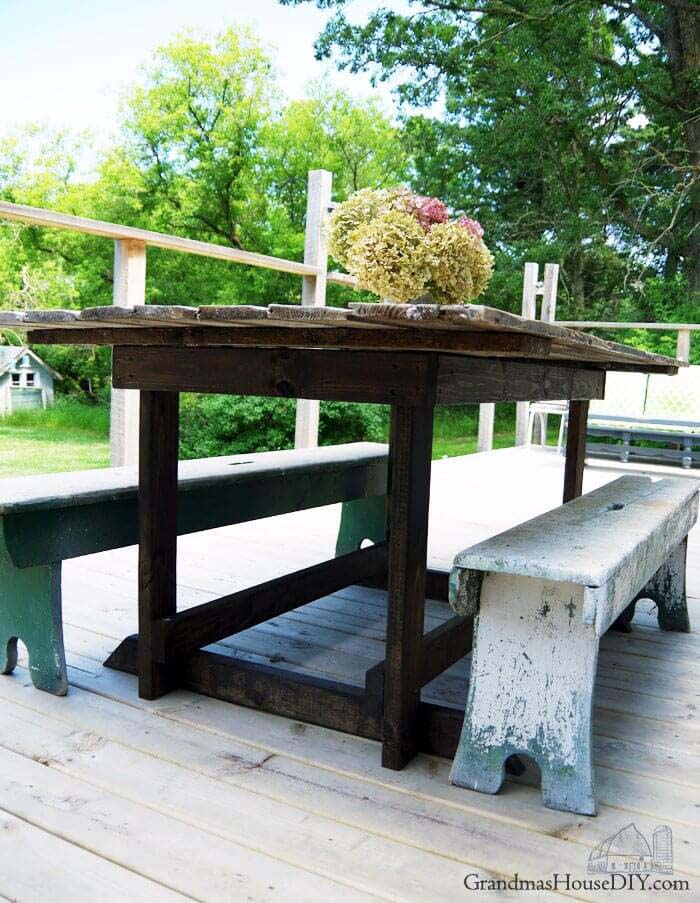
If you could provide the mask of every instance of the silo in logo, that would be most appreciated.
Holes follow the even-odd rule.
[[[671,828],[666,825],[659,825],[654,829],[652,846],[655,871],[662,873],[673,873],[673,856],[672,833]]]

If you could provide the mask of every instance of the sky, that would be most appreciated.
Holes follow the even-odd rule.
[[[0,136],[27,122],[76,131],[88,129],[95,134],[97,144],[106,144],[116,127],[120,92],[139,78],[139,67],[149,61],[154,48],[168,42],[177,32],[189,27],[211,32],[238,25],[250,25],[264,42],[277,48],[272,52],[282,76],[281,83],[290,98],[302,97],[307,82],[323,77],[361,97],[373,92],[368,75],[340,73],[331,64],[314,61],[313,43],[330,15],[311,3],[296,7],[283,7],[275,0],[57,0],[0,0]],[[362,22],[368,12],[381,6],[406,7],[406,0],[355,0],[350,8],[353,18]],[[389,110],[392,101],[387,87],[377,89]]]

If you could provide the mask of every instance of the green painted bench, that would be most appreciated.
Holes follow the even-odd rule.
[[[0,670],[7,675],[16,667],[18,638],[27,646],[31,679],[37,688],[63,696],[68,688],[62,628],[61,561],[138,543],[138,500],[136,468],[120,468],[53,474],[0,480]],[[184,461],[179,466],[178,531],[181,535],[336,503],[343,503],[336,545],[336,556],[357,550],[366,538],[377,543],[385,538],[385,504],[388,464],[386,445],[359,443],[307,450],[292,450]]]

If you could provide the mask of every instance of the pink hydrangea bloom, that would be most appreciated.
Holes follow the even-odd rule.
[[[435,223],[444,223],[448,221],[449,217],[447,209],[444,203],[437,198],[417,195],[411,195],[408,199],[408,210],[415,217],[427,233]]]
[[[476,238],[480,239],[483,237],[484,231],[479,222],[471,218],[465,216],[458,220],[458,224],[464,228]]]

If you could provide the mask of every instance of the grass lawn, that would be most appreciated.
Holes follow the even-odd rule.
[[[436,434],[433,443],[433,459],[463,455],[475,453],[477,449],[477,439],[476,435],[461,437],[450,436],[442,437]],[[514,428],[504,432],[494,433],[493,448],[502,448],[514,446]]]
[[[89,469],[109,466],[109,412],[106,406],[92,405],[68,398],[62,398],[48,411],[22,411],[0,420],[0,478],[38,473]],[[433,449],[433,459],[475,453],[477,440],[476,410],[444,408],[436,412]],[[494,448],[510,447],[514,442],[514,425],[511,411],[504,409],[497,418],[494,439]],[[553,418],[555,422],[550,424],[550,442],[556,442],[557,419]]]
[[[36,412],[21,411],[0,420],[0,478],[38,473],[79,470],[109,466],[108,413],[105,408],[62,399],[51,409]]]

